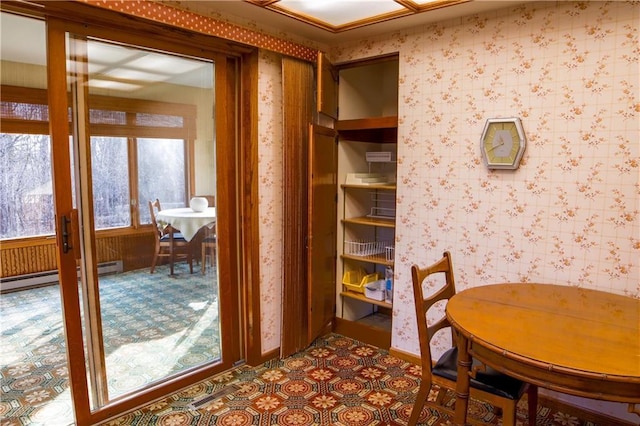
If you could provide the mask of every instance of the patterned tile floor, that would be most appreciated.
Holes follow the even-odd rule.
[[[143,385],[220,356],[219,351],[218,303],[211,276],[198,273],[189,274],[185,264],[177,264],[176,277],[168,277],[168,266],[160,266],[154,275],[142,270],[100,277],[100,292],[108,386],[111,397],[121,395]],[[0,371],[0,411],[1,425],[25,424],[38,425],[69,424],[73,419],[68,382],[68,376],[59,287],[54,285],[0,295],[1,330]],[[187,285],[190,291],[183,291]]]
[[[107,425],[163,425],[172,426],[226,425],[233,426],[256,425],[349,425],[406,425],[419,384],[420,368],[391,356],[387,352],[339,335],[331,334],[316,341],[310,348],[286,359],[273,360],[255,368],[244,366],[191,387],[141,409],[110,421]],[[214,357],[218,354],[205,349],[217,335],[217,327],[209,325],[215,320],[216,306],[205,283],[198,284],[200,273],[190,277],[191,292],[183,292],[179,280],[171,279],[168,285],[164,272],[145,274],[128,283],[110,287],[105,279],[102,283],[103,296],[121,302],[105,308],[105,342],[112,373],[117,372],[109,384],[111,390],[128,389],[175,368],[199,363],[205,357]],[[52,287],[0,296],[2,340],[0,354],[1,379],[0,426],[29,425],[57,426],[70,424],[72,418],[58,287]],[[543,399],[537,412],[537,424],[543,426],[596,426],[579,412],[546,406]],[[147,358],[133,359],[135,344],[151,345],[167,339],[178,339],[173,343],[186,342],[195,350],[169,354],[171,359],[149,350]],[[422,412],[421,425],[451,425],[451,412],[428,405]],[[490,425],[501,425],[501,418],[493,413],[490,405],[472,401],[470,405],[470,417]],[[526,401],[521,401],[518,414],[518,425],[526,421]],[[164,301],[161,308],[151,306],[150,289]],[[445,404],[451,409],[455,401],[450,393]],[[134,296],[126,303],[123,295]],[[606,423],[598,423],[597,426],[614,426]],[[124,380],[127,374],[136,379]],[[146,310],[154,315],[141,315]]]
[[[330,334],[318,340],[307,350],[285,359],[271,361],[255,368],[243,367],[201,383],[144,408],[107,422],[107,426],[134,425],[198,426],[205,425],[226,425],[230,426],[267,425],[295,426],[310,425],[362,426],[381,425],[406,425],[419,384],[420,368],[390,355],[386,352],[340,335]],[[545,406],[542,399],[537,412],[537,426],[596,426],[596,424],[578,417],[579,413],[558,411]],[[492,406],[471,400],[469,416],[475,421],[491,425],[502,425],[501,418],[493,413]],[[451,415],[442,409],[429,406],[423,410],[420,422],[424,425],[451,425]],[[518,408],[518,425],[527,424],[526,400],[522,400]],[[445,400],[445,405],[452,409],[455,402],[451,392]]]

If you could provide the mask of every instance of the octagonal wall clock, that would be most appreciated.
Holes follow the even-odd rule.
[[[518,168],[526,147],[526,141],[524,132],[520,118],[491,118],[486,121],[482,134],[481,142],[481,152],[486,166],[490,169],[516,169]]]

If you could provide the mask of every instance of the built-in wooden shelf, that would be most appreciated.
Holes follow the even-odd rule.
[[[340,296],[347,297],[353,299],[362,301],[383,307],[391,309],[392,308],[392,304],[382,301],[374,300],[376,299],[367,298],[364,294],[351,291],[343,291]]]
[[[341,220],[345,223],[373,226],[391,228],[395,228],[395,218],[391,218],[387,219],[370,217],[366,216],[357,217],[345,219]]]
[[[341,188],[347,188],[345,189],[352,188],[359,189],[382,190],[396,190],[396,185],[395,183],[393,184],[366,184],[368,185],[360,184],[341,184]]]
[[[340,257],[343,259],[347,259],[376,264],[388,266],[393,266],[395,262],[391,261],[387,261],[385,254],[366,256],[359,256],[346,254],[342,254]]]
[[[397,132],[398,120],[397,116],[390,116],[388,117],[366,118],[361,119],[339,120],[336,123],[336,129],[343,139],[358,141],[389,143],[397,142]]]
[[[342,120],[338,120],[336,124],[336,131],[353,130],[376,129],[374,130],[389,128],[397,128],[398,124],[398,116],[388,116],[386,117],[371,117],[358,119]]]

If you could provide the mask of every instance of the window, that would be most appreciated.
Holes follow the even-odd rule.
[[[130,201],[128,156],[127,149],[127,138],[119,137],[95,137],[91,138],[92,183],[94,206],[94,217],[96,229],[131,226],[132,222],[129,210]]]
[[[161,199],[163,208],[170,208],[181,207],[185,205],[186,193],[185,177],[184,172],[185,168],[184,155],[185,149],[183,140],[175,139],[141,138],[137,140],[138,156],[138,178],[139,198],[143,204],[140,208],[140,219],[142,223],[150,223],[150,213],[146,205],[147,200],[153,201],[157,198]],[[166,176],[172,176],[169,181]]]
[[[186,169],[189,146],[195,138],[195,107],[190,105],[100,96],[91,96],[90,100],[91,160],[95,226],[97,230],[109,228],[132,227],[150,223],[147,201],[161,196],[166,207],[185,206],[189,184]],[[51,148],[48,133],[48,110],[45,90],[8,86],[2,86],[0,149],[1,184],[0,189],[0,238],[20,238],[54,234],[54,211],[51,171]]]
[[[30,134],[15,134],[2,132],[0,136],[0,204],[0,238],[13,238],[28,235],[45,235],[54,233],[54,217],[52,191],[50,139],[48,135]]]

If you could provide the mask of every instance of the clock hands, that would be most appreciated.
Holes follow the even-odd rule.
[[[500,135],[498,139],[498,143],[499,142],[497,145],[493,145],[491,148],[486,149],[487,152],[489,152],[505,144],[505,140],[504,140],[502,135]]]

